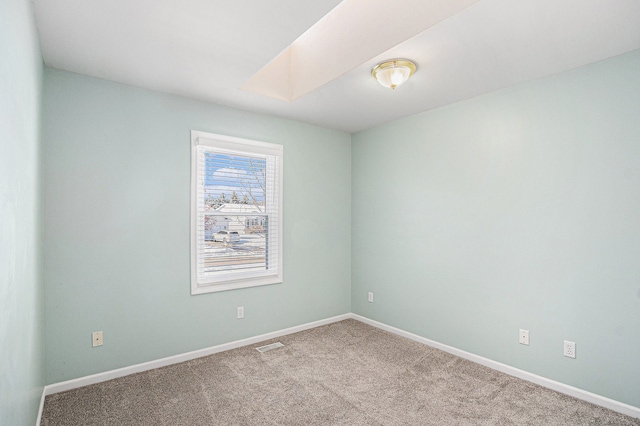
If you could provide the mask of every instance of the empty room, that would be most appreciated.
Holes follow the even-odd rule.
[[[0,425],[640,425],[640,3],[636,0],[271,0],[255,1],[185,0],[0,0]]]

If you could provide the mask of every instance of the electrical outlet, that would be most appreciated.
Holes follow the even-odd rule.
[[[519,329],[519,343],[523,345],[529,345],[529,330]]]
[[[576,357],[576,346],[575,342],[567,341],[565,339],[564,344],[564,356],[567,357],[575,359]]]
[[[103,333],[102,331],[92,332],[92,345],[93,347],[102,346],[103,344]]]
[[[240,306],[242,307],[237,307],[237,319],[240,319],[244,318],[244,307]]]
[[[373,303],[373,292],[368,292],[368,301],[369,303]]]

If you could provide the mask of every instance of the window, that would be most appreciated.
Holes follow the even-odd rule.
[[[279,145],[242,139],[196,131],[191,131],[192,157],[191,280],[191,293],[196,294],[277,283],[282,282],[282,177],[283,147]]]

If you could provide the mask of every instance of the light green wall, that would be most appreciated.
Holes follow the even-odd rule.
[[[35,424],[44,378],[41,261],[41,199],[40,130],[42,78],[43,68],[31,5],[27,0],[0,1],[0,271],[0,426]]]
[[[45,253],[46,382],[52,383],[174,355],[350,312],[350,135],[273,117],[237,110],[46,68],[44,101]],[[190,296],[190,131],[194,129],[284,145],[284,280],[283,284]],[[104,347],[91,348],[91,331],[104,331]],[[245,306],[245,319],[236,320],[236,306]]]
[[[354,312],[460,349],[636,406],[640,406],[640,167],[640,50],[629,54],[524,85],[497,92],[364,131],[352,136],[352,308]],[[577,342],[577,360],[562,356],[563,339]],[[518,328],[531,330],[531,346],[518,345]],[[367,290],[375,293],[375,304],[366,303]]]

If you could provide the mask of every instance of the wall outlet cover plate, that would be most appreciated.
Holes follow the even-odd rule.
[[[567,357],[575,359],[576,357],[576,346],[575,342],[567,341],[565,339],[564,344],[564,356]]]
[[[92,345],[93,347],[102,346],[103,344],[103,333],[102,331],[92,332]]]

